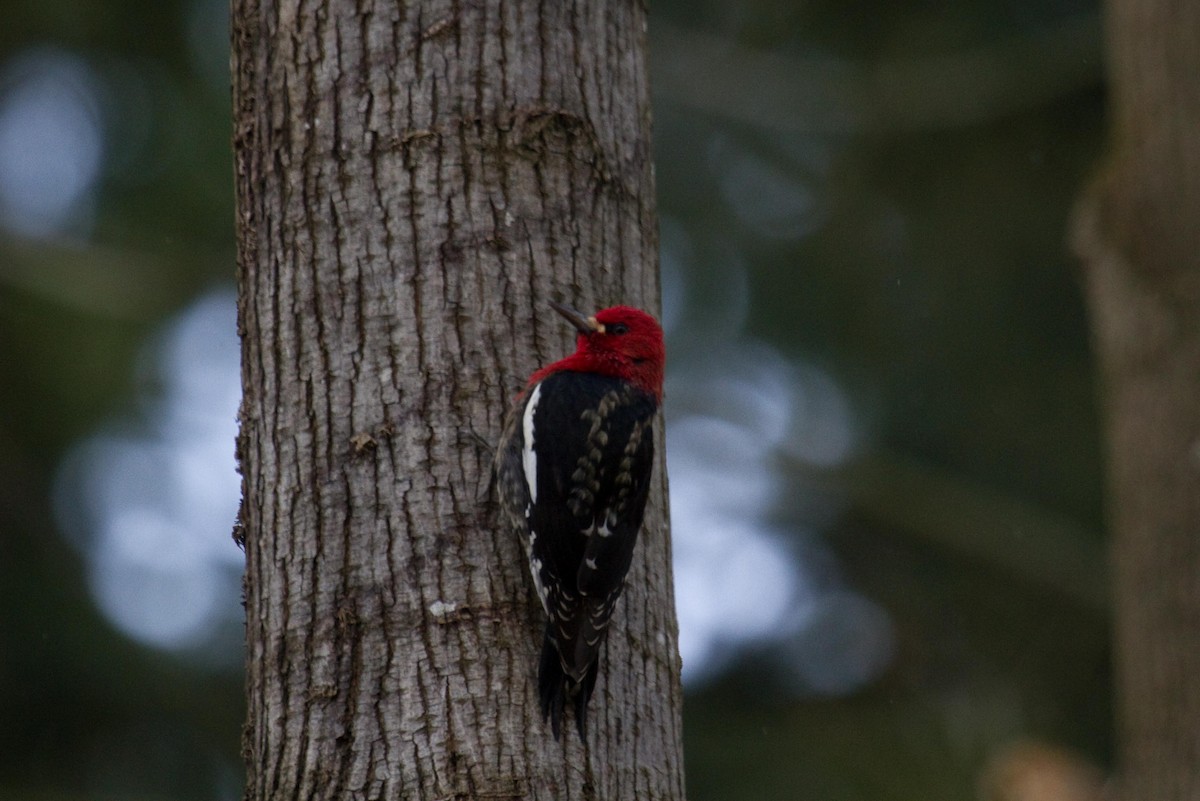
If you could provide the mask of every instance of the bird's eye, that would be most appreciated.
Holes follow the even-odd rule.
[[[622,323],[618,323],[607,327],[608,332],[615,335],[622,335],[628,333],[628,326]]]

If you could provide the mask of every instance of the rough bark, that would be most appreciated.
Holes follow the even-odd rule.
[[[556,744],[538,715],[534,682],[541,626],[520,548],[485,501],[490,455],[476,440],[494,441],[506,409],[532,368],[571,349],[573,334],[546,306],[552,297],[589,309],[621,302],[657,309],[659,293],[643,7],[636,2],[425,2],[233,0],[234,98],[239,244],[239,303],[244,392],[239,443],[246,555],[248,799],[682,799],[679,665],[662,463],[628,587],[603,659],[587,747],[571,736]]]
[[[1176,0],[1109,0],[1106,17],[1114,144],[1107,169],[1081,202],[1074,231],[1076,248],[1083,260],[1106,406],[1115,608],[1115,654],[1121,795],[1129,801],[1200,799],[1200,222],[1200,43],[1200,5]]]

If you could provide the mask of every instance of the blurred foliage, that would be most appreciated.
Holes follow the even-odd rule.
[[[703,799],[970,799],[989,755],[1019,737],[1066,744],[1104,765],[1112,748],[1100,504],[1101,472],[1087,322],[1063,239],[1071,203],[1102,147],[1103,110],[1097,9],[1093,3],[1021,0],[993,3],[670,0],[650,9],[660,210],[666,226],[688,240],[688,311],[679,337],[728,315],[732,286],[745,286],[748,329],[792,357],[820,365],[846,387],[869,437],[861,463],[828,473],[795,463],[778,465],[794,503],[771,511],[784,529],[818,527],[804,498],[834,497],[845,510],[823,529],[850,583],[889,612],[898,637],[896,662],[879,683],[847,699],[796,693],[769,647],[740,655],[732,672],[688,694],[685,710],[689,796]],[[241,676],[136,646],[111,629],[92,605],[79,555],[54,529],[51,501],[56,464],[70,444],[134,402],[139,349],[154,325],[205,288],[232,279],[234,247],[223,4],[212,2],[19,2],[9,2],[0,34],[0,66],[31,48],[53,47],[82,57],[102,83],[105,162],[87,224],[56,242],[0,234],[0,586],[0,795],[5,798],[233,798],[240,784]]]
[[[725,680],[688,696],[685,717],[689,794],[692,799],[972,798],[984,765],[1012,741],[1029,738],[1071,746],[1105,765],[1112,752],[1107,610],[1101,525],[1101,460],[1087,322],[1063,238],[1073,199],[1099,154],[1104,128],[1097,9],[1090,4],[708,4],[705,14],[665,12],[668,52],[654,50],[655,65],[670,75],[674,48],[709,41],[699,58],[693,49],[681,74],[715,75],[716,97],[672,77],[659,84],[656,99],[660,210],[703,239],[699,262],[727,260],[731,252],[748,268],[750,287],[749,328],[790,354],[825,366],[847,386],[870,429],[871,453],[833,477],[794,466],[787,471],[792,495],[843,498],[849,509],[826,531],[855,587],[885,606],[898,630],[898,658],[884,681],[856,698],[786,700],[785,683],[764,686],[772,660],[748,656]],[[775,175],[818,188],[807,212],[816,219],[811,234],[763,236],[763,214],[749,222],[717,199],[728,193],[713,165],[714,141],[733,143],[771,165]],[[737,43],[772,53],[772,62],[727,51],[713,55],[712,41],[697,36],[730,35]],[[974,108],[965,124],[942,104],[968,106],[978,82],[996,106]],[[712,307],[722,303],[722,281],[698,282]],[[810,502],[792,502],[786,521],[804,526]],[[888,83],[881,75],[905,71],[921,80]],[[801,108],[781,114],[770,99],[785,98]],[[880,104],[905,112],[880,118],[869,107]],[[899,87],[937,98],[894,96]]]

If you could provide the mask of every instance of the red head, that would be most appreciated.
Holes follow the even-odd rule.
[[[617,306],[605,309],[588,318],[569,306],[552,302],[552,307],[578,328],[577,347],[575,354],[535,372],[529,383],[535,383],[551,373],[561,371],[591,372],[624,379],[661,401],[665,358],[665,349],[662,329],[653,317],[638,309],[626,306]]]

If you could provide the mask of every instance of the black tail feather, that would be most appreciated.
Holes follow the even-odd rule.
[[[587,706],[594,690],[598,672],[598,658],[590,664],[582,682],[575,687],[575,715],[577,728],[581,742],[586,742]]]
[[[558,652],[547,631],[542,650],[538,678],[538,686],[543,720],[549,718],[555,740],[559,739],[564,706],[567,677],[562,670]]]
[[[539,669],[538,688],[543,719],[549,719],[555,741],[560,738],[562,721],[567,700],[572,700],[577,730],[582,743],[586,741],[587,707],[593,693],[598,673],[598,659],[591,662],[582,682],[575,682],[563,671],[559,653],[547,631],[543,645]]]

